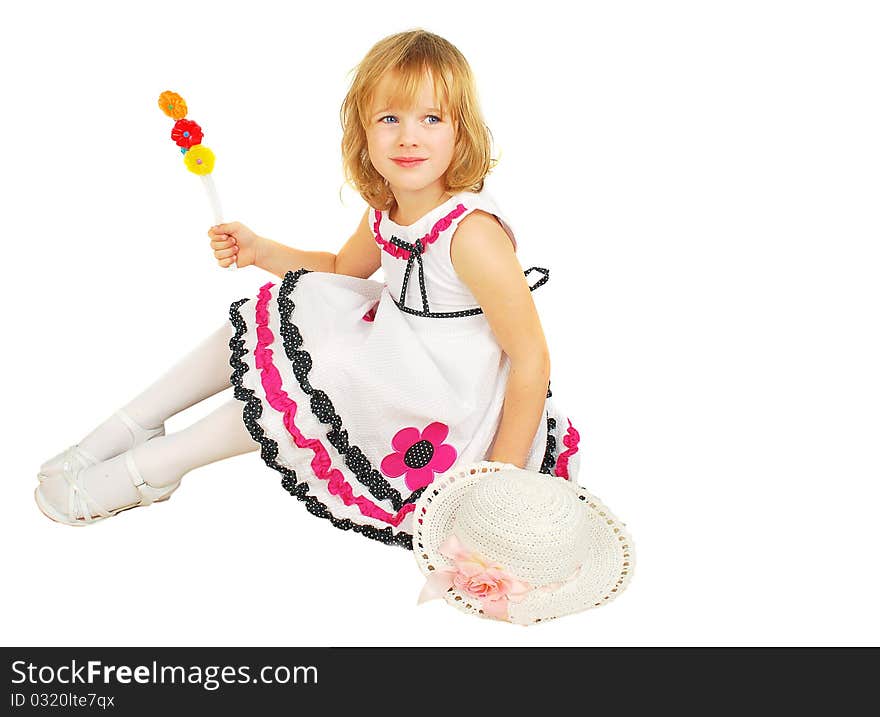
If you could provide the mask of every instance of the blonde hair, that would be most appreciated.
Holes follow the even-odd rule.
[[[374,45],[360,63],[352,71],[355,75],[340,109],[340,116],[343,132],[342,147],[343,167],[346,181],[355,188],[368,204],[375,209],[386,210],[393,206],[394,197],[384,179],[373,166],[368,153],[366,128],[377,85],[386,72],[393,71],[401,76],[397,99],[407,108],[415,105],[422,80],[427,70],[431,74],[444,118],[448,116],[457,128],[453,156],[445,177],[447,192],[481,191],[485,177],[497,162],[491,158],[491,134],[483,118],[471,69],[461,52],[447,40],[424,30],[417,29],[388,36]]]

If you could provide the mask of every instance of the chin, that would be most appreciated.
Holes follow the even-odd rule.
[[[417,192],[425,189],[430,186],[430,183],[418,182],[410,182],[406,183],[391,184],[391,186],[395,187],[401,190],[409,192]]]
[[[390,185],[403,191],[414,192],[422,190],[432,186],[437,182],[437,178],[422,179],[408,178],[398,182],[390,181]]]

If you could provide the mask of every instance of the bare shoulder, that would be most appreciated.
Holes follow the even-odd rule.
[[[491,321],[497,305],[508,301],[512,295],[529,295],[528,285],[509,237],[494,215],[476,209],[461,221],[454,234],[450,252],[450,257],[455,271],[477,300]]]
[[[480,209],[475,209],[460,221],[453,238],[463,233],[466,235],[487,234],[486,233],[506,238],[507,235],[496,216],[490,213]]]
[[[467,286],[482,309],[492,331],[505,353],[516,362],[532,362],[535,356],[542,356],[547,354],[546,343],[527,280],[517,257],[510,237],[494,215],[476,210],[461,221],[455,233],[451,251],[453,266],[461,281]]]
[[[462,219],[451,238],[450,255],[454,268],[459,269],[459,265],[503,255],[515,255],[514,249],[507,233],[494,215],[482,210],[476,209]]]

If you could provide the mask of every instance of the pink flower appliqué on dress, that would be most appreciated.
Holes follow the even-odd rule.
[[[387,476],[395,478],[405,474],[405,483],[410,490],[416,490],[428,485],[433,481],[435,473],[442,472],[450,468],[457,458],[457,451],[452,445],[443,443],[449,432],[448,426],[440,422],[432,422],[421,432],[415,427],[407,427],[398,431],[392,439],[392,447],[396,450],[381,461],[381,470]]]

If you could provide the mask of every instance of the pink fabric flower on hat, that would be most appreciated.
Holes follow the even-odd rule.
[[[442,596],[451,586],[463,593],[480,601],[484,614],[500,619],[508,620],[508,602],[520,602],[532,589],[531,585],[512,576],[501,565],[487,560],[476,552],[469,551],[461,544],[456,535],[452,534],[438,547],[440,553],[454,562],[454,566],[441,568],[430,575],[419,597],[419,603]]]
[[[396,450],[381,461],[381,470],[387,476],[395,478],[405,474],[405,482],[408,488],[413,491],[428,485],[433,481],[435,473],[442,472],[450,468],[457,458],[457,451],[452,445],[443,443],[449,432],[448,426],[439,422],[432,422],[421,432],[415,427],[407,427],[398,431],[392,439],[392,447]]]

